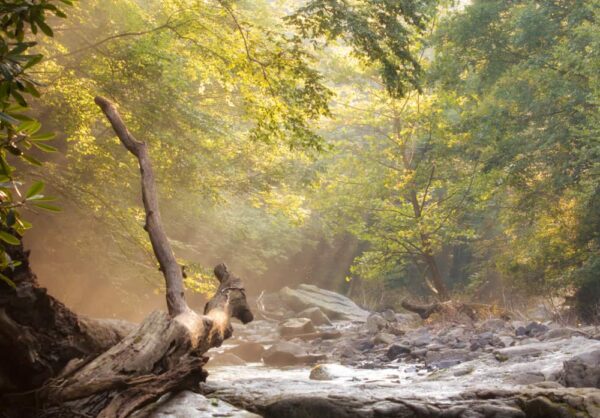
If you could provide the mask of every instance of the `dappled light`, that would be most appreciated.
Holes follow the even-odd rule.
[[[1,418],[219,416],[284,418],[462,417],[489,418],[600,417],[600,33],[598,0],[200,0],[0,0],[0,414]]]

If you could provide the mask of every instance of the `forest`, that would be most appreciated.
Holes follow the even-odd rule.
[[[494,397],[509,417],[600,416],[600,153],[600,0],[0,0],[0,417],[71,416],[234,416],[313,417],[438,416],[379,411],[371,401],[340,402],[313,398],[309,404],[297,403],[300,396],[277,402],[219,387],[197,391],[198,382],[237,381],[218,368],[212,373],[206,350],[217,368],[226,338],[275,347],[246,335],[276,330],[278,339],[311,341],[293,361],[323,372],[321,353],[356,379],[363,370],[396,367],[406,356],[434,374],[475,360],[474,370],[510,367],[517,347],[549,341],[562,330],[560,347],[539,349],[559,364],[552,395],[528,389]],[[186,390],[208,397],[205,415],[161,415],[159,398]],[[567,365],[574,347],[594,353],[584,368],[593,375],[585,384],[570,383]],[[484,397],[458,402],[420,403],[443,414],[446,408],[462,405],[483,417],[496,416]],[[465,347],[431,348],[457,329],[466,329]],[[241,411],[214,415],[219,401]],[[572,396],[583,396],[585,407],[564,406]],[[342,339],[354,354],[335,358]],[[469,350],[455,365],[447,350]],[[270,367],[291,366],[269,362],[264,352],[256,360]],[[415,343],[425,328],[434,342]],[[236,364],[241,375],[263,372]],[[490,360],[469,357],[473,351],[491,355]],[[489,321],[504,321],[500,331]]]

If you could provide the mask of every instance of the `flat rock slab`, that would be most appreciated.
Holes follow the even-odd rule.
[[[184,391],[178,394],[160,402],[154,405],[144,412],[136,414],[136,418],[208,418],[219,417],[242,418],[260,418],[260,416],[255,414],[235,407],[228,403],[218,399],[210,399],[200,394],[189,391]]]
[[[355,417],[359,418],[388,417],[436,417],[485,418],[600,417],[600,389],[588,388],[563,388],[552,378],[562,370],[564,362],[574,357],[600,348],[600,341],[577,337],[560,341],[546,341],[522,346],[523,350],[501,349],[506,357],[500,362],[494,353],[481,353],[480,357],[445,369],[427,371],[406,363],[394,363],[383,369],[350,368],[331,365],[332,371],[344,371],[316,376],[327,380],[309,380],[310,369],[297,367],[277,369],[257,365],[240,368],[224,368],[214,372],[204,386],[206,393],[267,417]]]
[[[281,289],[279,294],[282,301],[291,309],[297,312],[304,310],[308,308],[317,307],[330,318],[336,320],[345,320],[365,322],[370,314],[369,312],[361,308],[349,298],[335,292],[319,288],[313,285],[302,284],[296,289],[292,289],[288,287]]]

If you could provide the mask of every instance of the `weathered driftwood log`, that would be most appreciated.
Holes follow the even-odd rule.
[[[96,97],[95,102],[102,110],[108,119],[121,142],[127,150],[133,154],[138,160],[141,176],[142,199],[146,214],[146,221],[145,228],[149,235],[153,250],[165,279],[167,304],[169,312],[172,316],[182,313],[189,309],[185,303],[183,283],[183,275],[182,268],[177,262],[166,234],[162,226],[154,175],[146,144],[135,139],[127,128],[114,105],[104,97]]]
[[[197,389],[199,382],[204,381],[207,374],[201,369],[207,360],[203,355],[209,348],[218,346],[232,334],[230,320],[232,316],[246,322],[252,320],[252,315],[247,305],[240,279],[228,272],[225,264],[215,267],[215,274],[220,281],[219,289],[213,298],[206,304],[206,315],[199,315],[189,310],[172,318],[164,312],[154,312],[144,320],[140,326],[119,343],[80,369],[71,374],[48,384],[39,395],[50,403],[57,405],[68,405],[80,411],[84,408],[100,417],[125,417],[140,407],[168,392],[178,389]]]
[[[95,358],[70,363],[60,374],[54,369],[44,375],[44,379],[55,376],[42,386],[32,391],[8,394],[0,399],[0,407],[16,416],[41,416],[40,409],[47,416],[127,417],[134,411],[168,392],[184,389],[195,390],[208,374],[201,369],[208,359],[202,355],[210,348],[218,346],[233,333],[230,321],[232,316],[246,323],[252,320],[253,316],[248,306],[242,280],[230,273],[224,263],[216,266],[214,272],[220,283],[217,292],[206,305],[203,316],[188,308],[184,298],[182,269],[177,262],[161,223],[153,172],[146,145],[138,141],[130,134],[114,106],[105,98],[96,98],[96,102],[104,112],[122,143],[138,160],[141,172],[143,201],[146,214],[146,230],[165,279],[168,313],[154,312],[127,336]],[[78,358],[78,353],[74,353],[68,360]],[[5,328],[10,332],[12,323]]]

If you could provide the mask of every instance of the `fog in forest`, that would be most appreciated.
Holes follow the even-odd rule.
[[[198,310],[216,287],[211,268],[222,261],[245,280],[250,297],[307,282],[351,296],[359,305],[373,309],[397,308],[402,298],[477,300],[523,311],[539,304],[566,304],[597,291],[598,160],[592,139],[597,132],[597,106],[591,92],[597,79],[593,63],[578,46],[597,35],[588,25],[592,10],[570,20],[568,7],[556,14],[524,5],[505,13],[479,2],[441,3],[425,13],[437,16],[393,43],[384,26],[371,28],[373,37],[362,39],[358,27],[341,36],[308,19],[310,8],[289,19],[306,1],[242,2],[235,9],[178,10],[174,5],[149,1],[95,2],[74,8],[67,19],[51,17],[55,36],[42,39],[36,48],[46,56],[38,75],[46,100],[31,104],[45,131],[56,132],[56,154],[33,153],[47,163],[46,168],[22,168],[35,179],[45,180],[47,193],[56,197],[61,213],[28,212],[33,228],[24,236],[33,268],[43,286],[76,311],[85,315],[141,320],[148,311],[164,307],[163,281],[144,230],[137,164],[116,139],[92,101],[95,94],[107,95],[118,104],[136,137],[149,143],[160,193],[162,217],[174,251],[187,273],[188,300]],[[545,19],[564,19],[573,27],[559,35]],[[565,52],[549,51],[552,37],[560,37]],[[496,34],[495,19],[513,29]],[[496,50],[496,39],[501,36],[508,52]],[[392,58],[371,52],[382,45]],[[594,307],[585,306],[586,316],[594,318]],[[308,38],[294,44],[293,32]],[[393,62],[404,73],[388,71]],[[317,13],[310,19],[334,19]]]
[[[599,417],[600,401],[600,0],[0,0],[0,418],[256,417],[273,418],[473,417],[482,418]]]

